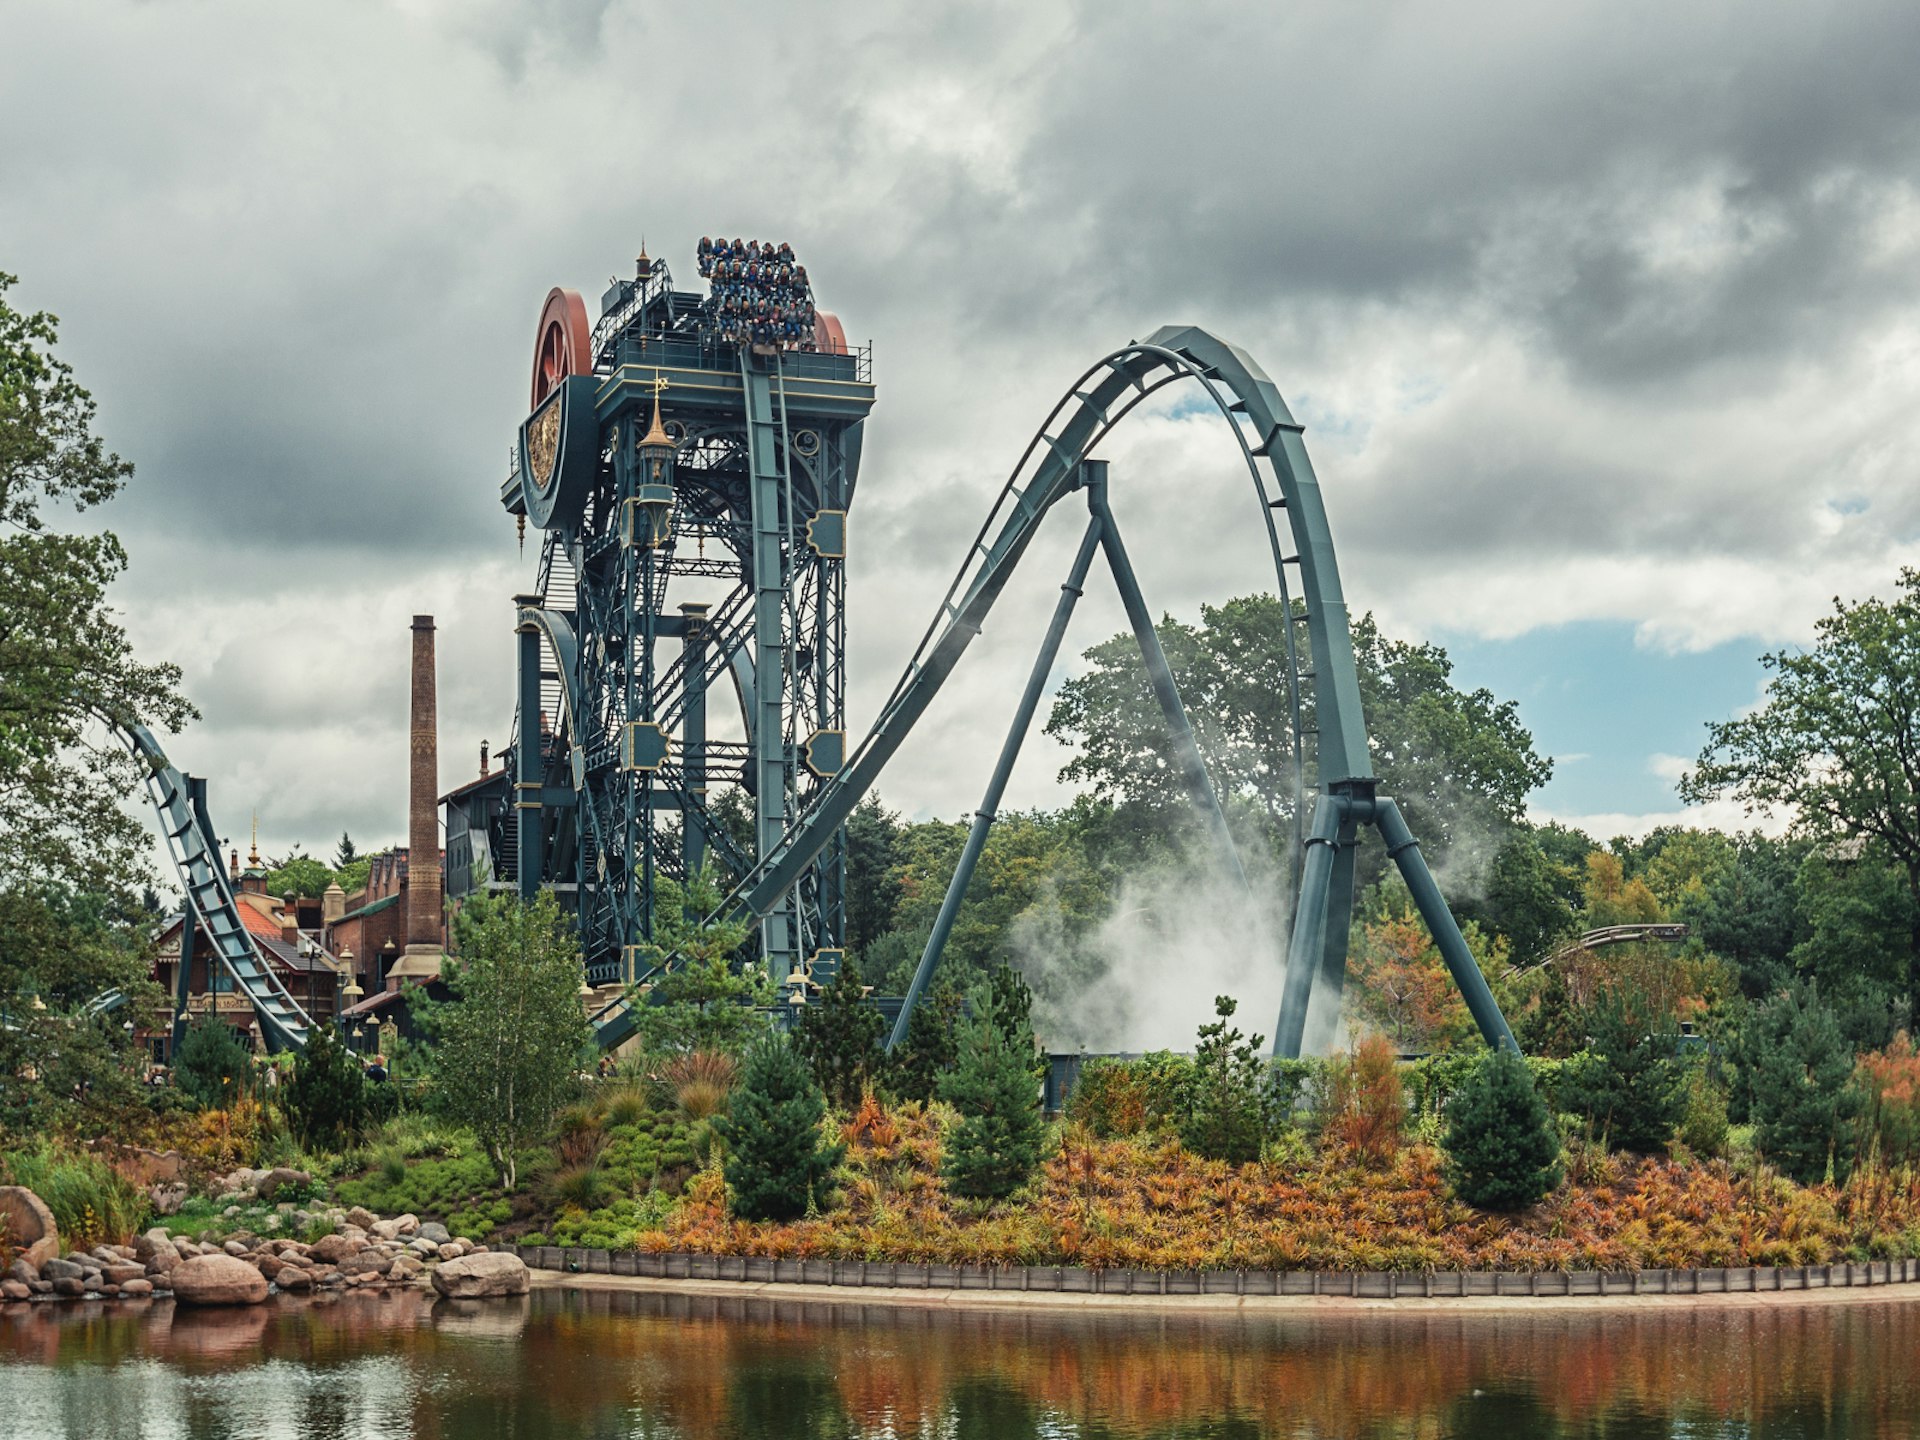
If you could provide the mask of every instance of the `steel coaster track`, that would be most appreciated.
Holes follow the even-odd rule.
[[[798,880],[874,782],[976,636],[1051,506],[1078,487],[1080,465],[1121,420],[1158,390],[1183,379],[1198,380],[1234,434],[1261,507],[1282,604],[1307,630],[1313,670],[1302,672],[1294,627],[1286,628],[1287,703],[1293,736],[1294,846],[1289,869],[1298,869],[1304,838],[1306,781],[1301,681],[1315,678],[1318,783],[1372,779],[1344,601],[1318,483],[1299,437],[1301,429],[1270,380],[1243,351],[1195,327],[1168,327],[1100,359],[1076,380],[1036,430],[1004,485],[879,718],[833,781],[822,787],[780,841],[727,896],[717,914],[765,915]],[[632,1030],[625,996],[594,1016],[603,1044],[616,1044]],[[1299,568],[1305,609],[1295,615],[1287,567]],[[1286,510],[1295,553],[1286,555],[1273,511]],[[678,959],[668,955],[650,976]]]
[[[156,810],[174,866],[198,921],[213,945],[218,962],[250,1002],[274,1049],[303,1048],[315,1024],[282,984],[246,929],[220,859],[193,816],[185,777],[172,765],[155,737],[142,725],[119,727],[132,752],[146,764],[148,794]],[[182,932],[182,965],[191,954],[191,937]],[[103,1006],[109,997],[103,995],[94,1004]]]

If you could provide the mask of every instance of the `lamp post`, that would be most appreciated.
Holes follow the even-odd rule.
[[[347,977],[347,984],[339,993],[339,1001],[336,1005],[336,1013],[343,1019],[345,1010],[350,1009],[364,997],[364,989],[358,985],[354,965],[354,956],[350,946],[345,946],[341,953],[341,962],[346,967]]]

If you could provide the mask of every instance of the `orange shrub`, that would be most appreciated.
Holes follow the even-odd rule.
[[[1397,1150],[1406,1109],[1395,1052],[1386,1037],[1375,1032],[1364,1037],[1349,1056],[1338,1057],[1329,1065],[1329,1098],[1326,1137],[1376,1165],[1385,1164]]]

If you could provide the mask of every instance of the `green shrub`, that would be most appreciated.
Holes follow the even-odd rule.
[[[280,1092],[282,1106],[305,1143],[337,1147],[359,1133],[367,1118],[367,1088],[359,1062],[341,1042],[332,1024],[318,1025],[294,1062],[293,1073]]]
[[[44,1145],[35,1149],[0,1154],[0,1183],[23,1186],[40,1196],[54,1216],[63,1244],[69,1249],[87,1249],[102,1243],[124,1243],[145,1225],[151,1208],[148,1196],[91,1153]]]
[[[1682,1111],[1676,1134],[1677,1141],[1697,1157],[1718,1158],[1726,1153],[1729,1125],[1725,1092],[1705,1065],[1690,1067],[1682,1087]]]
[[[1854,1059],[1834,1011],[1821,1002],[1812,983],[1783,991],[1751,1010],[1740,1047],[1750,1060],[1751,1112],[1758,1151],[1785,1174],[1802,1184],[1819,1183],[1831,1167],[1837,1180],[1845,1181],[1853,1156],[1842,1142],[1860,1105],[1860,1095],[1853,1085]]]
[[[189,1025],[174,1058],[173,1071],[176,1086],[203,1109],[228,1109],[248,1088],[253,1066],[252,1055],[233,1028],[210,1012],[196,1019]]]
[[[782,1035],[769,1032],[750,1048],[729,1115],[715,1122],[729,1145],[724,1174],[739,1213],[750,1219],[789,1220],[826,1201],[832,1170],[844,1155],[844,1146],[826,1141],[821,1131],[826,1102],[806,1067]]]
[[[1588,1053],[1563,1086],[1562,1104],[1587,1117],[1613,1149],[1651,1155],[1665,1153],[1681,1117],[1683,1102],[1681,1066],[1676,1058],[1675,1023],[1640,996],[1605,992],[1590,1006],[1586,1018],[1589,1031]]]
[[[1032,1063],[1033,1037],[1023,1017],[1010,1036],[1001,1011],[1005,1001],[993,986],[979,985],[969,995],[970,1014],[958,1028],[956,1065],[939,1079],[939,1096],[959,1112],[959,1121],[946,1132],[940,1173],[954,1193],[980,1198],[1002,1198],[1023,1185],[1039,1162],[1043,1127]]]
[[[1186,1087],[1179,1127],[1182,1143],[1199,1155],[1240,1165],[1258,1158],[1271,1126],[1273,1094],[1268,1068],[1260,1052],[1262,1036],[1245,1037],[1227,1024],[1238,1005],[1232,997],[1216,996],[1216,1021],[1201,1027],[1190,1081]]]
[[[1514,1051],[1502,1049],[1485,1056],[1457,1090],[1448,1109],[1448,1125],[1442,1142],[1454,1188],[1467,1203],[1488,1210],[1520,1210],[1537,1202],[1558,1184],[1562,1173],[1559,1146],[1547,1107],[1537,1094],[1526,1065]]]

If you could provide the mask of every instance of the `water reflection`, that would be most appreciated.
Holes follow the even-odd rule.
[[[169,1303],[12,1307],[0,1315],[0,1433],[6,1440],[106,1436],[490,1437],[494,1436],[875,1437],[1465,1437],[1884,1437],[1920,1435],[1920,1301],[1782,1309],[1259,1318],[933,1312],[883,1306],[807,1305],[762,1299],[542,1292],[518,1301],[441,1303],[419,1294],[357,1294],[214,1313],[176,1312]]]

